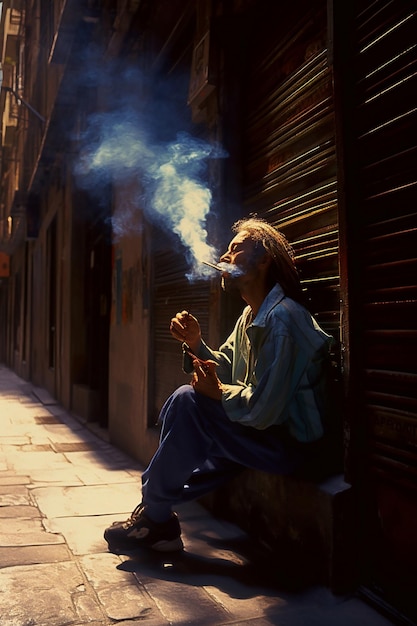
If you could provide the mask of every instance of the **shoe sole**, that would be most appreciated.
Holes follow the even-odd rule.
[[[148,544],[133,540],[124,542],[122,541],[117,543],[106,540],[110,550],[125,549],[133,550],[145,548],[160,552],[175,552],[184,550],[184,545],[182,539],[179,537],[172,540],[162,540],[152,544]]]
[[[184,546],[182,539],[179,537],[171,541],[163,540],[149,546],[153,550],[161,552],[168,552],[179,551],[183,550]]]

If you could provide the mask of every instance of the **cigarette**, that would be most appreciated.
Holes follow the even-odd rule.
[[[212,268],[217,270],[218,271],[222,272],[223,270],[224,269],[215,264],[207,261],[202,261],[202,263]]]

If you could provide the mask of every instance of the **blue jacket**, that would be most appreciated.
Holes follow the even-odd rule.
[[[213,351],[203,341],[197,355],[203,359],[212,359],[218,363],[217,374],[223,385],[222,404],[230,420],[259,429],[264,429],[272,425],[285,425],[290,435],[301,442],[309,442],[317,440],[323,435],[322,416],[325,395],[323,368],[332,340],[331,336],[325,333],[305,308],[293,300],[285,296],[280,285],[276,284],[266,297],[253,321],[251,309],[247,306],[238,320],[232,333],[218,351]]]

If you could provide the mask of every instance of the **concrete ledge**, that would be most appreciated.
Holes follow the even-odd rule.
[[[269,555],[268,566],[272,568],[276,567],[277,575],[291,585],[322,584],[328,587],[335,593],[345,592],[354,586],[356,577],[355,537],[357,520],[353,488],[345,482],[342,475],[334,475],[318,483],[301,478],[272,475],[252,470],[245,470],[242,474],[204,500],[203,504],[215,514],[237,524],[253,538],[257,547]]]
[[[32,388],[32,392],[35,397],[44,405],[46,406],[51,405],[57,405],[58,401],[50,395],[48,391],[42,388],[37,387],[33,386]]]

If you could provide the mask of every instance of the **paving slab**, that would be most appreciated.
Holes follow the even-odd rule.
[[[10,506],[25,505],[31,505],[31,500],[27,489],[24,487],[18,490],[19,486],[13,490],[7,490],[8,486],[2,486],[0,489],[0,507]]]
[[[97,446],[97,440],[94,436],[84,429],[73,430],[67,425],[59,422],[54,423],[44,424],[42,428],[42,435],[55,442],[60,443],[88,443],[92,446]],[[55,420],[58,418],[52,418]]]
[[[16,450],[8,457],[8,463],[11,468],[14,468],[17,473],[24,473],[39,469],[46,469],[51,472],[68,466],[68,461],[63,454],[59,454],[55,452],[50,447],[50,451],[30,451],[30,447],[28,451]]]
[[[31,480],[29,476],[17,475],[13,473],[9,475],[3,475],[0,471],[0,486],[9,485],[29,485]]]
[[[225,607],[213,601],[202,586],[186,584],[169,579],[169,575],[164,572],[159,579],[155,577],[144,579],[142,584],[155,601],[160,611],[167,619],[170,624],[197,624],[201,626],[210,626],[230,623],[234,618],[232,613]]]
[[[109,485],[113,484],[132,483],[131,492],[136,494],[138,499],[140,496],[140,479],[135,475],[123,469],[111,469],[100,467],[92,467],[91,464],[81,467],[74,464],[77,474],[84,485],[92,485],[105,484]],[[73,463],[72,455],[66,455],[70,462]]]
[[[96,469],[100,468],[109,471],[126,470],[128,466],[128,460],[124,457],[117,457],[114,455],[109,456],[104,449],[97,448],[86,451],[67,450],[66,457],[68,461],[79,467],[95,467]]]
[[[34,531],[9,532],[0,534],[0,543],[2,547],[32,546],[52,544],[64,543],[63,537],[58,534],[51,533],[44,530],[38,532]],[[13,525],[9,525],[14,531],[14,523]]]
[[[58,544],[14,547],[0,547],[0,569],[21,565],[26,565],[46,563],[58,563],[72,560],[72,556],[67,546],[63,543]],[[30,579],[28,583],[30,588]]]
[[[83,618],[77,610],[80,605],[79,598],[88,593],[83,575],[75,563],[65,562],[13,567],[0,571],[0,613],[2,626],[32,625],[53,626],[60,626],[83,623]],[[103,614],[97,601],[90,606],[90,611],[94,611],[96,620],[103,619]]]
[[[30,505],[12,505],[8,506],[0,505],[0,518],[8,518],[12,519],[21,518],[29,519],[39,517],[40,519],[41,514],[38,508],[34,506]]]
[[[35,488],[52,486],[81,486],[85,484],[84,480],[80,477],[80,473],[75,467],[69,464],[57,469],[52,472],[46,469],[32,470],[31,473],[31,484],[27,486],[31,491]]]
[[[26,519],[22,518],[14,517],[12,522],[10,518],[0,518],[0,534],[1,540],[0,545],[3,545],[7,535],[13,536],[13,534],[17,536],[17,542],[19,543],[9,545],[22,545],[23,538],[28,535],[33,535],[33,533],[44,532],[46,531],[41,518]]]
[[[49,518],[83,516],[92,516],[100,514],[115,514],[133,510],[137,503],[138,494],[131,484],[117,484],[115,485],[105,485],[65,487],[67,486],[36,487],[31,490],[31,494],[44,515]]]
[[[31,483],[33,487],[46,486],[61,486],[94,485],[132,483],[132,491],[136,490],[139,495],[140,483],[138,478],[125,470],[113,470],[105,468],[97,467],[91,463],[83,466],[79,466],[71,461],[71,455],[66,455],[69,462],[68,465],[59,469],[55,469],[53,473],[45,469],[31,471]]]
[[[12,522],[10,518],[2,517],[0,519],[0,535],[8,532],[12,527],[15,533],[38,531],[43,529],[42,522],[41,518],[23,519],[25,518],[19,519],[15,514],[12,518]]]
[[[2,450],[7,450],[7,446],[21,446],[30,443],[30,437],[24,433],[20,435],[5,436],[1,438],[1,446]]]
[[[121,514],[90,516],[53,518],[44,520],[45,527],[49,532],[61,534],[65,538],[66,542],[74,555],[83,555],[107,552],[107,544],[103,537],[104,529],[115,521],[121,519],[125,519],[130,515],[127,511]]]
[[[113,620],[137,619],[146,620],[146,624],[161,624],[161,617],[155,602],[149,595],[143,585],[137,583],[131,573],[116,570],[120,564],[120,559],[115,555],[107,553],[106,554],[90,555],[85,556],[80,559],[84,573],[95,591],[108,617]],[[117,573],[117,584],[113,584]]]

